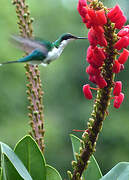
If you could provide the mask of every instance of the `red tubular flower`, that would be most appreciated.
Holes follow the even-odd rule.
[[[107,83],[104,78],[100,75],[96,76],[95,75],[95,80],[96,84],[100,87],[98,88],[103,88],[107,86]]]
[[[96,25],[96,15],[95,10],[94,10],[90,8],[88,8],[87,11],[89,18],[89,20],[92,25]]]
[[[96,84],[95,77],[94,75],[89,75],[89,80],[95,84]]]
[[[124,99],[124,94],[122,93],[120,93],[119,96],[115,96],[114,103],[114,107],[118,109],[119,107],[120,109],[120,106]]]
[[[120,37],[127,36],[129,36],[129,27],[128,26],[124,26],[124,28],[119,31],[117,35]]]
[[[78,11],[82,18],[83,17],[84,18],[87,12],[86,5],[87,7],[87,3],[86,0],[79,0],[77,8]]]
[[[96,46],[94,49],[94,55],[95,59],[96,59],[101,62],[103,62],[104,61],[106,57],[102,49],[103,48],[100,48]]]
[[[128,19],[124,16],[121,16],[120,18],[116,20],[115,24],[115,28],[120,29],[121,29],[123,25],[124,25],[127,20]]]
[[[95,11],[95,10],[91,8],[87,8],[88,17],[88,21],[89,20],[91,25],[93,26],[97,26],[95,25],[100,26],[98,25],[102,26],[107,23],[107,18],[106,18],[104,9],[99,10]],[[86,18],[87,20],[87,15]]]
[[[94,48],[98,43],[101,47],[102,46],[106,47],[107,46],[107,42],[105,38],[104,33],[99,34],[101,33],[100,32],[99,26],[94,27],[96,28],[91,28],[89,32],[88,33],[88,39],[92,47],[93,46]],[[97,29],[98,27],[98,31]]]
[[[122,82],[120,81],[116,81],[115,84],[113,92],[114,97],[115,96],[119,96],[121,92],[122,88]]]
[[[88,32],[88,39],[90,43],[90,45],[94,47],[98,44],[98,40],[95,33],[94,29],[93,28],[89,30],[91,31]]]
[[[127,47],[129,44],[129,38],[127,36],[123,36],[125,37],[120,38],[116,43],[114,47],[115,48],[118,50],[121,50],[123,48],[127,48]]]
[[[95,68],[91,65],[89,65],[86,69],[86,73],[88,73],[90,75],[94,76],[95,75],[99,75],[100,73],[100,69],[96,68]]]
[[[125,16],[124,16],[122,11],[118,5],[115,6],[115,7],[111,9],[111,10],[107,15],[110,20],[114,23],[115,23],[115,27],[118,29],[121,29],[124,24],[125,24],[126,20],[127,20]]]
[[[104,30],[102,26],[98,25],[100,26],[95,26],[92,28],[96,31],[94,32],[98,32],[96,33],[99,34],[101,37],[104,33]]]
[[[83,91],[85,98],[90,100],[91,99],[93,98],[90,88],[90,86],[91,85],[87,84],[83,86]]]
[[[102,66],[103,62],[104,59],[102,58],[104,58],[102,54],[101,53],[103,52],[98,52],[101,54],[100,59],[97,55],[96,52],[94,52],[95,47],[94,49],[92,49],[92,45],[91,47],[90,45],[87,51],[87,62],[93,66],[94,68],[98,68]],[[96,47],[96,49],[97,48],[99,47]]]
[[[121,68],[121,66],[119,62],[117,61],[119,60],[115,60],[115,62],[113,66],[113,73],[119,73]]]
[[[124,49],[122,53],[120,55],[118,59],[118,61],[120,64],[124,64],[127,60],[129,55],[129,51],[126,49]]]
[[[107,14],[109,19],[113,18],[115,16],[121,12],[121,10],[119,6],[120,5],[117,5],[109,11],[108,14]]]
[[[102,26],[106,24],[107,22],[107,18],[106,18],[104,9],[103,9],[96,11],[96,18],[97,24]]]
[[[104,33],[102,36],[98,37],[98,44],[101,46],[106,47],[107,45],[107,41],[104,35]]]

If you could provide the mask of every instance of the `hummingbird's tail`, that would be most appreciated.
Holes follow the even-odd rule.
[[[6,61],[8,62],[1,63],[0,66],[2,66],[8,64],[15,63],[19,63],[19,61]]]

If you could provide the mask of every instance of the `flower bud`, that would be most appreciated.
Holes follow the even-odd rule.
[[[126,20],[127,20],[125,16],[124,16],[122,11],[118,5],[115,6],[115,7],[111,9],[111,10],[107,15],[110,20],[111,20],[111,22],[115,23],[115,28],[120,29],[121,29],[124,24],[125,24]]]
[[[120,93],[119,96],[115,96],[114,103],[114,107],[118,109],[119,107],[120,109],[120,106],[124,99],[124,94],[122,93]]]
[[[126,36],[129,35],[129,27],[128,29],[125,25],[124,28],[119,31],[117,35],[120,37]]]
[[[91,65],[89,65],[86,69],[86,73],[93,76],[94,75],[99,75],[100,73],[100,69],[96,68],[95,68]]]
[[[122,82],[120,81],[116,81],[115,84],[113,92],[114,97],[115,96],[119,96],[121,92],[122,88]]]
[[[113,67],[113,73],[117,73],[116,74],[120,72],[121,66],[121,64],[117,61],[119,60],[115,60]]]
[[[91,99],[93,98],[90,88],[90,86],[91,85],[87,84],[83,86],[83,91],[85,98],[90,100]]]
[[[129,51],[126,49],[124,49],[122,53],[120,55],[118,59],[118,61],[120,64],[124,64],[127,60],[129,55]]]
[[[78,4],[77,9],[80,15],[84,18],[87,12],[86,8],[87,2],[86,4],[86,0],[79,0]]]
[[[95,78],[96,84],[100,87],[98,88],[103,88],[107,86],[107,83],[104,78],[100,75],[99,76],[95,76]]]
[[[127,48],[127,47],[129,44],[129,38],[127,36],[123,36],[125,37],[120,38],[116,43],[114,47],[115,48],[118,50],[121,50],[123,48]]]

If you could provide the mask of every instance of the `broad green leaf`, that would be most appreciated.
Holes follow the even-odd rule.
[[[83,180],[99,180],[102,176],[102,174],[98,165],[98,164],[93,155],[92,155],[90,159],[90,164],[89,164],[87,169],[83,172]],[[80,139],[77,137],[71,134],[70,136],[71,138],[73,150],[74,158],[76,161],[75,153],[79,153],[79,149],[81,146]]]
[[[129,162],[121,162],[119,163],[114,167],[104,176],[99,180],[129,180]]]
[[[21,140],[20,140],[16,146],[14,151],[18,156],[24,164],[31,176],[34,180],[46,180],[46,174],[45,161],[44,157],[37,144],[33,139],[31,136],[27,135]]]
[[[20,179],[28,180],[32,180],[31,176],[30,175],[25,167],[21,161],[16,155],[11,148],[7,145],[1,142],[0,141],[1,151],[1,164],[3,171],[3,179],[6,180],[8,176],[8,173],[11,173],[10,171],[12,166],[13,167],[17,170],[15,172],[17,171],[22,178]],[[11,162],[9,163],[13,165],[8,169],[6,169],[10,166],[8,166],[8,162]],[[8,180],[11,180],[15,178],[13,176],[11,178],[10,176]],[[12,171],[12,176],[13,174],[14,176],[13,172]]]
[[[58,171],[54,168],[48,165],[46,165],[46,180],[62,180],[62,179]]]

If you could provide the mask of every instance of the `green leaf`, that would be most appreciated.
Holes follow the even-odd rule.
[[[0,141],[1,151],[1,164],[3,171],[3,179],[6,180],[7,180],[8,177],[8,180],[17,179],[14,177],[18,176],[20,177],[19,180],[21,179],[28,180],[32,180],[31,176],[30,175],[25,167],[21,161],[16,155],[11,148],[7,145],[1,142]],[[11,170],[13,170],[16,169],[14,173],[14,171]],[[10,165],[11,163],[11,167]],[[19,172],[19,176],[18,174]]]
[[[2,176],[3,172],[1,166],[0,168],[0,180],[2,180]]]
[[[6,155],[3,155],[4,167],[4,174],[7,174],[3,176],[5,177],[1,177],[3,178],[3,180],[7,179],[10,180],[14,179],[23,180],[23,179],[19,174],[11,162]]]
[[[114,167],[104,176],[99,180],[129,180],[129,162],[121,162],[119,163]]]
[[[54,168],[48,165],[46,165],[46,180],[62,180],[62,179],[58,171]]]
[[[18,156],[24,164],[31,176],[34,180],[46,180],[46,169],[45,165],[46,165],[44,157],[37,144],[33,139],[31,136],[27,135],[21,140],[20,140],[16,146],[14,151]]]
[[[102,176],[102,174],[97,162],[94,157],[93,154],[90,159],[90,164],[89,164],[87,169],[83,172],[83,179],[86,180],[84,179],[89,180],[99,180]],[[70,136],[71,138],[73,150],[74,158],[76,161],[75,153],[79,153],[79,148],[81,147],[81,143],[79,138],[71,134]]]

